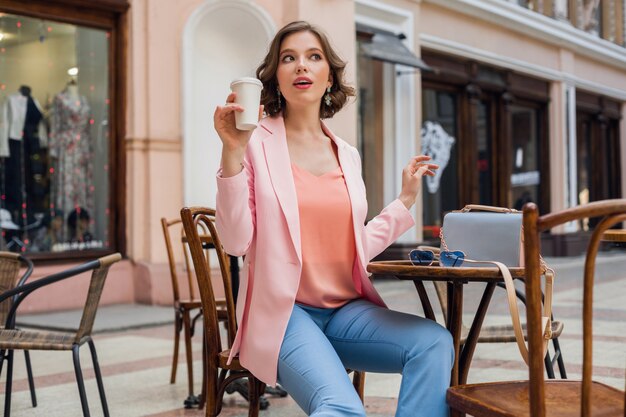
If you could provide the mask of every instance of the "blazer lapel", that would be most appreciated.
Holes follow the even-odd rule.
[[[335,143],[337,147],[339,163],[342,169],[351,204],[352,217],[355,239],[355,245],[358,259],[357,262],[359,266],[368,261],[365,257],[362,242],[361,234],[364,224],[359,224],[359,219],[364,219],[362,211],[367,209],[362,205],[365,200],[365,196],[361,195],[360,184],[362,180],[361,174],[358,170],[353,157],[350,153],[350,149],[347,148],[346,144],[336,138],[334,134],[322,123],[323,130]],[[362,293],[362,283],[359,277],[353,277],[357,292]]]
[[[290,235],[299,261],[302,262],[299,213],[296,190],[292,172],[286,139],[286,134],[282,117],[267,118],[262,121],[263,127],[271,133],[262,141],[271,182],[286,220]]]

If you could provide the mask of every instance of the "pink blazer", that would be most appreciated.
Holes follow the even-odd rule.
[[[296,297],[301,271],[301,249],[300,226],[296,192],[290,164],[283,117],[264,118],[253,133],[247,149],[242,172],[232,177],[222,179],[220,170],[217,176],[216,226],[226,252],[238,256],[246,255],[241,276],[237,306],[238,331],[231,352],[231,358],[238,354],[242,364],[259,379],[271,386],[276,384],[278,355]],[[357,258],[353,266],[353,278],[356,290],[363,298],[382,306],[386,306],[372,284],[366,271],[367,263],[386,248],[414,224],[412,215],[399,200],[395,200],[365,226],[367,207],[364,183],[361,174],[361,162],[357,149],[335,136],[322,124],[324,131],[337,145],[339,162],[343,171],[352,207]]]

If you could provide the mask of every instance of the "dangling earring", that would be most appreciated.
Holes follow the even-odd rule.
[[[326,91],[326,93],[324,97],[325,104],[326,106],[330,106],[331,104],[331,98],[330,94],[331,90],[331,86],[329,86]]]
[[[280,110],[282,107],[281,93],[279,88],[278,85],[276,89],[277,95],[277,108]]]

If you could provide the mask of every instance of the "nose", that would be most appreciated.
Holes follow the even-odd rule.
[[[308,69],[306,65],[305,66],[304,58],[301,58],[298,62],[298,64],[296,68],[296,71],[297,73],[308,72]]]

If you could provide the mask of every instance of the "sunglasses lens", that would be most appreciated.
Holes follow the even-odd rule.
[[[465,254],[461,251],[442,251],[440,254],[440,262],[442,266],[447,267],[456,267],[461,266],[465,258]]]
[[[412,250],[409,255],[411,262],[415,265],[428,266],[433,263],[435,257],[433,251],[416,250]]]

